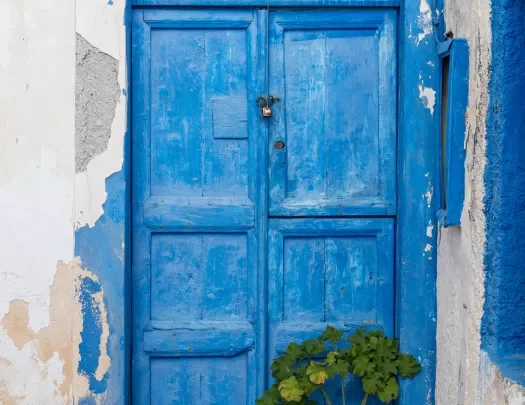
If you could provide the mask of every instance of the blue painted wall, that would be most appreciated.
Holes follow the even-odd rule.
[[[127,286],[129,279],[125,259],[128,255],[126,230],[128,209],[127,187],[123,170],[106,178],[107,199],[103,206],[104,213],[92,228],[86,226],[77,230],[75,240],[75,255],[81,258],[83,267],[98,276],[99,282],[95,282],[89,278],[81,278],[79,295],[82,308],[83,322],[82,341],[79,348],[81,359],[77,371],[88,378],[90,391],[93,397],[78,398],[79,403],[90,404],[95,395],[104,393],[104,404],[125,404],[128,400],[129,371],[128,358],[129,347],[128,308],[129,292]],[[99,344],[102,332],[102,323],[101,314],[94,302],[94,294],[103,291],[104,303],[107,313],[107,322],[110,328],[107,352],[112,361],[109,370],[101,381],[97,380],[95,375],[100,354]]]
[[[525,201],[525,112],[523,98],[525,92],[525,4],[522,0],[493,0],[492,5],[492,67],[489,87],[490,97],[487,121],[487,164],[485,174],[486,194],[485,198],[486,236],[485,269],[486,273],[484,315],[482,321],[482,349],[488,352],[492,362],[498,365],[503,375],[523,385],[525,381]]]

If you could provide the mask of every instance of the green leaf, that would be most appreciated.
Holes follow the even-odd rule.
[[[308,397],[320,387],[321,386],[317,385],[310,381],[309,376],[306,375],[306,374],[299,378],[298,378],[300,389],[301,387],[304,391],[304,397]]]
[[[371,331],[368,333],[368,337],[373,338],[371,337],[379,338],[383,338],[385,337],[384,333],[380,330],[374,330],[376,331]]]
[[[300,388],[298,381],[295,376],[292,376],[282,381],[281,381],[278,388],[281,396],[285,401],[290,402],[296,401],[297,402],[301,401],[304,394],[304,390]]]
[[[265,393],[262,397],[256,400],[256,405],[277,405],[278,403],[278,401],[273,399],[273,398],[268,397]]]
[[[335,375],[341,375],[342,377],[346,376],[349,372],[349,363],[345,360],[340,359],[335,363],[330,365],[326,368],[329,376],[331,378]]]
[[[304,357],[304,353],[300,345],[294,342],[293,342],[288,345],[288,346],[283,356],[286,360],[295,363],[295,362],[303,359]]]
[[[315,362],[313,362],[308,368],[306,372],[307,376],[308,375],[311,382],[317,385],[324,384],[324,383],[328,377],[328,374],[323,364]]]
[[[392,376],[393,375],[397,375],[398,371],[396,366],[395,363],[394,363],[387,359],[387,360],[383,361],[378,364],[377,370],[382,373],[384,379],[386,380]]]
[[[373,336],[369,338],[370,346],[372,349],[376,349],[380,341],[378,341],[380,340],[376,337]]]
[[[277,405],[279,401],[280,397],[277,384],[273,384],[272,387],[265,392],[262,397],[257,400],[256,399],[256,404],[259,405]]]
[[[325,347],[323,343],[316,339],[312,339],[305,341],[302,346],[302,348],[306,354],[311,355],[315,355],[320,354],[324,351]]]
[[[374,376],[366,376],[362,379],[363,391],[369,394],[373,395],[377,393],[379,388],[382,384],[380,380]]]
[[[282,357],[279,357],[275,359],[270,367],[271,372],[272,370],[272,375],[277,381],[281,381],[291,376],[292,372],[291,368],[293,364],[288,361]]]
[[[322,333],[321,338],[324,340],[328,340],[332,343],[334,344],[336,343],[343,338],[343,332],[340,330],[336,328],[329,325],[325,328],[327,329]]]
[[[399,392],[399,387],[395,378],[391,377],[387,382],[383,389],[380,389],[377,394],[378,398],[384,403],[388,403],[398,398]]]
[[[392,339],[388,339],[380,338],[380,343],[376,349],[376,354],[384,359],[393,360],[397,357],[398,353],[398,345],[396,341]]]
[[[347,339],[348,341],[349,342],[353,344],[358,344],[362,343],[365,339],[366,333],[365,329],[361,328],[358,328],[354,334],[352,335]]]
[[[371,373],[375,370],[376,366],[374,363],[371,363],[369,357],[365,355],[363,355],[358,357],[354,360],[353,365],[352,372],[360,377],[363,377],[366,373]]]
[[[308,364],[303,364],[295,368],[294,375],[298,378],[302,376],[306,376],[306,371],[308,367]]]
[[[339,354],[339,352],[337,351],[332,351],[328,353],[326,359],[327,364],[331,365],[337,362],[337,357]]]
[[[411,355],[404,354],[400,354],[396,361],[396,365],[398,369],[401,376],[406,377],[412,378],[421,371],[421,366],[417,360]]]

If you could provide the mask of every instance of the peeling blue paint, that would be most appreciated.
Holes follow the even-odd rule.
[[[124,161],[122,169],[108,177],[105,182],[107,197],[102,209],[104,213],[92,228],[85,226],[75,232],[75,256],[80,257],[83,267],[97,276],[99,283],[95,285],[90,284],[87,278],[82,280],[80,296],[83,308],[84,326],[82,334],[82,343],[79,348],[81,359],[78,369],[88,376],[90,394],[78,400],[78,405],[111,404],[130,404],[130,348],[131,344],[130,333],[130,296],[129,241],[131,234],[129,230],[130,218],[130,193],[128,182],[130,170],[129,147],[129,135],[127,129],[125,134],[115,134],[124,137]],[[103,379],[103,383],[96,380],[95,374],[100,348],[94,346],[94,341],[100,342],[102,329],[97,321],[101,314],[96,312],[97,306],[91,305],[92,293],[98,289],[102,291],[109,329],[109,336],[107,344],[107,353],[110,358],[110,366]],[[126,55],[130,55],[131,46],[130,19],[131,1],[125,0],[125,4],[122,22],[126,33]],[[130,123],[130,109],[127,88],[122,88],[122,94],[127,97],[125,101],[127,105],[127,123]],[[108,0],[108,5],[114,5],[114,0]]]
[[[124,171],[119,171],[106,179],[107,199],[103,206],[104,213],[93,228],[83,227],[76,231],[75,255],[81,258],[83,267],[97,276],[100,281],[100,285],[89,278],[82,279],[80,297],[82,304],[84,323],[82,342],[79,348],[81,359],[78,371],[88,376],[90,392],[94,394],[104,393],[104,403],[126,403],[128,398],[127,389],[129,373],[127,359],[129,347],[129,339],[127,339],[127,280],[125,231],[127,222],[127,192]],[[93,301],[93,295],[102,289],[110,332],[107,347],[108,354],[111,360],[110,369],[100,382],[95,377],[100,351],[99,347],[102,330],[100,319],[100,311]]]
[[[107,383],[107,374],[99,381],[95,376],[99,360],[101,354],[100,345],[103,327],[103,323],[101,310],[95,298],[95,294],[101,293],[102,289],[100,283],[88,277],[83,277],[80,282],[79,297],[82,309],[83,329],[81,336],[82,341],[79,346],[79,350],[81,357],[78,367],[79,374],[87,376],[89,383],[90,391],[97,394],[105,391]]]
[[[525,111],[523,107],[523,92],[525,88],[525,32],[522,25],[525,20],[525,3],[518,0],[493,0],[492,5],[492,67],[489,87],[490,97],[487,125],[487,164],[485,172],[485,204],[486,226],[485,273],[485,301],[481,332],[481,345],[504,376],[523,385],[525,384],[525,272],[522,267],[525,254],[525,162],[525,139],[523,131],[525,127]]]
[[[95,399],[93,397],[89,396],[90,397],[85,397],[80,399],[77,404],[78,405],[95,405],[97,404]]]

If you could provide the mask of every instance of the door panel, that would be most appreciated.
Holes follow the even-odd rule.
[[[360,327],[372,329],[380,329],[392,337],[394,332],[394,219],[270,219],[268,238],[269,293],[268,297],[269,317],[269,361],[283,353],[290,341],[300,342],[318,336],[329,324],[349,333]],[[351,380],[347,387],[349,404],[359,405],[363,397],[358,381]],[[327,387],[334,399],[340,394],[340,382],[334,381]],[[323,403],[321,396],[315,396],[317,400]],[[337,399],[334,404],[342,403]]]
[[[395,215],[396,159],[396,88],[395,11],[333,11],[286,11],[270,13],[270,78],[271,94],[279,99],[270,126],[270,215],[282,216]],[[285,147],[279,150],[273,146],[277,140],[284,141]]]
[[[359,327],[378,327],[388,334],[392,334],[394,329],[393,309],[394,291],[394,219],[271,219],[269,227],[269,292],[270,344],[272,355],[282,352],[291,340],[304,339],[323,330],[327,324],[337,325],[347,330]]]
[[[159,405],[195,405],[199,404],[214,405],[236,405],[240,403],[244,403],[243,398],[247,397],[246,369],[247,365],[246,356],[238,356],[231,359],[200,359],[196,358],[186,359],[153,359],[151,365],[152,387],[152,404]]]
[[[133,41],[133,328],[133,383],[135,387],[133,401],[137,404],[254,404],[258,391],[263,390],[264,363],[264,342],[260,342],[258,239],[256,213],[260,187],[256,187],[261,133],[259,111],[252,99],[265,73],[257,72],[258,51],[257,11],[201,10],[134,10]]]

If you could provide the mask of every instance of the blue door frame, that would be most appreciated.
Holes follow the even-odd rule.
[[[436,221],[437,201],[433,196],[438,184],[437,166],[438,150],[437,119],[433,114],[433,109],[421,95],[421,88],[438,89],[438,56],[429,18],[422,9],[419,1],[375,0],[265,0],[201,0],[197,2],[190,0],[136,0],[129,6],[162,6],[195,7],[265,7],[307,7],[382,7],[399,8],[399,58],[398,81],[399,85],[398,132],[396,251],[396,289],[395,330],[403,351],[414,353],[423,365],[423,371],[416,379],[401,381],[401,394],[398,403],[402,405],[434,404],[436,315]],[[261,200],[257,219],[267,215],[266,201]],[[266,255],[258,254],[259,266],[266,267]],[[141,388],[133,384],[131,395],[138,398]],[[267,234],[265,220],[258,224],[260,233]],[[259,170],[267,157],[265,152],[257,164]],[[130,153],[125,156],[124,167],[130,167]],[[264,12],[257,15],[263,25],[267,16]],[[266,140],[259,139],[261,150],[266,151]],[[260,245],[262,251],[266,251],[264,237]],[[123,375],[122,384],[127,385],[130,381]],[[138,130],[132,119],[132,134]],[[132,93],[133,115],[135,111],[135,100]],[[125,208],[129,215],[132,208],[127,204]],[[260,94],[264,93],[264,84],[260,84]],[[266,190],[262,189],[259,195],[264,197]],[[126,149],[131,150],[128,137]],[[122,352],[123,357],[128,357],[130,353]],[[264,39],[258,38],[261,44]],[[131,182],[128,175],[126,181]]]

